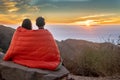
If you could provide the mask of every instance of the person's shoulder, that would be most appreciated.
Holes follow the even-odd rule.
[[[51,34],[51,32],[47,29],[39,29],[39,31],[40,31]]]
[[[18,27],[17,27],[16,31],[20,31],[22,27],[20,26]]]
[[[47,29],[43,29],[46,31],[50,33],[51,32]]]
[[[21,29],[23,27],[19,26],[18,25],[17,29]]]
[[[38,31],[50,31],[47,29],[38,29]]]
[[[44,29],[46,31],[50,31],[48,29]]]
[[[28,30],[20,26],[15,30],[18,31],[26,31]]]

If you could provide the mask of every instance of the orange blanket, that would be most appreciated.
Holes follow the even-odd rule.
[[[55,70],[58,66],[59,65],[61,60],[60,59],[60,54],[57,46],[55,41],[53,37],[49,31],[45,29],[35,30],[27,30],[21,27],[19,27],[14,34],[9,48],[4,58],[5,61],[11,60],[16,63],[27,66],[33,68],[40,68],[44,69]]]

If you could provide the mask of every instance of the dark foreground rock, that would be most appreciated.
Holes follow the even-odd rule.
[[[11,41],[13,34],[15,30],[15,29],[1,25],[0,26],[0,49],[1,47],[4,53],[7,51],[7,50]]]
[[[68,76],[69,72],[63,65],[59,70],[55,71],[44,70],[40,69],[30,68],[17,64],[14,63],[10,61],[1,61],[0,64],[0,80],[65,80],[62,78],[66,78]]]
[[[0,60],[2,60],[4,56],[4,53],[2,52],[0,52]]]

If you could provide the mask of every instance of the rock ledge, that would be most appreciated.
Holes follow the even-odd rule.
[[[40,69],[30,68],[17,64],[14,63],[10,61],[1,61],[0,64],[0,80],[60,80],[68,76],[69,72],[63,65],[59,70],[54,71],[44,70]]]

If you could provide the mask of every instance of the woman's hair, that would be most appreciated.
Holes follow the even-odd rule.
[[[45,19],[42,17],[38,17],[36,20],[36,25],[40,28],[44,28],[45,23]]]
[[[22,27],[27,29],[30,30],[32,29],[32,24],[30,19],[24,19],[22,23]]]

